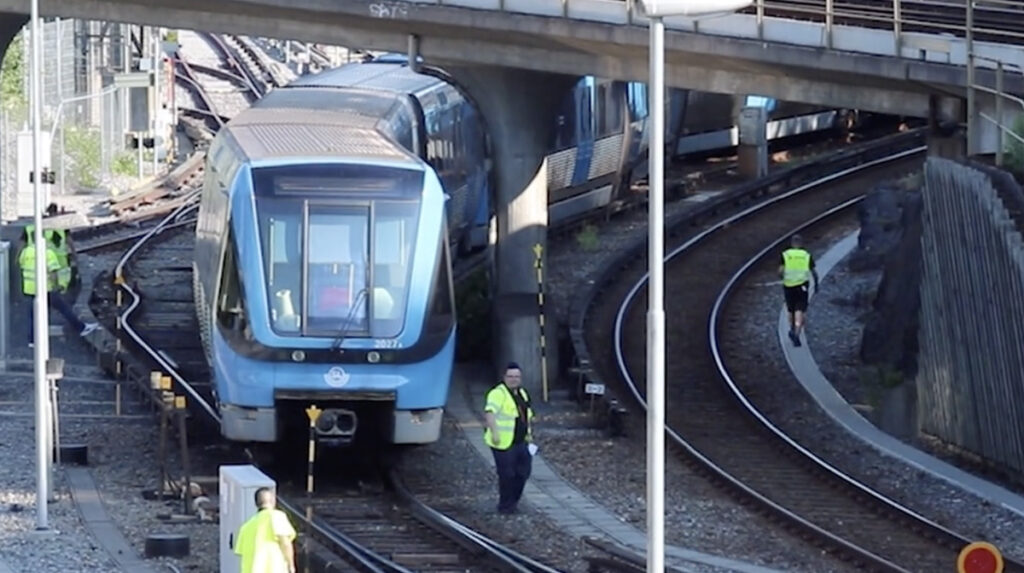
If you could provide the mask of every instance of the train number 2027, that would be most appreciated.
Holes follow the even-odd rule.
[[[395,349],[401,347],[401,343],[396,339],[375,339],[374,343],[374,347],[380,349]]]

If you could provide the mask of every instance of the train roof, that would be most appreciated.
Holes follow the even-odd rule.
[[[376,129],[377,122],[394,106],[399,105],[396,94],[359,90],[331,91],[312,89],[279,89],[271,92],[249,109],[236,116],[228,125],[228,129],[245,155],[251,160],[302,156],[331,157],[350,157],[416,161],[415,156]]]
[[[343,88],[357,88],[407,94],[419,94],[444,83],[440,78],[415,72],[406,65],[389,61],[382,62],[354,63],[323,71],[317,74],[301,77],[290,83],[288,87]]]

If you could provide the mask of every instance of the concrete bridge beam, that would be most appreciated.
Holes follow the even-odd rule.
[[[541,395],[541,356],[539,338],[538,304],[534,249],[537,244],[546,252],[548,188],[545,158],[552,136],[557,107],[577,78],[569,76],[498,67],[442,65],[444,69],[480,108],[488,129],[493,165],[494,202],[497,227],[497,243],[493,246],[492,298],[495,367],[500,375],[508,361],[518,362],[523,370],[523,383],[539,402]],[[552,321],[548,320],[545,329],[548,380],[553,382],[557,367],[556,339]]]

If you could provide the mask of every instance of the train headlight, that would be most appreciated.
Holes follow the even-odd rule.
[[[297,362],[301,362],[305,360],[306,356],[304,351],[300,350],[294,350],[291,355],[293,361]]]
[[[375,364],[379,362],[381,357],[379,353],[375,351],[370,351],[367,355],[368,362]]]
[[[331,411],[325,411],[318,417],[316,424],[318,430],[322,432],[327,432],[332,430],[336,424],[336,417]]]

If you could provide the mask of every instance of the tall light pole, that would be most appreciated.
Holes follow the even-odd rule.
[[[39,13],[39,0],[31,0],[31,53],[32,61],[30,69],[30,96],[33,150],[32,175],[34,206],[34,237],[36,294],[34,300],[34,368],[35,390],[35,423],[37,466],[37,530],[48,530],[49,458],[48,436],[49,404],[48,383],[46,377],[46,364],[48,357],[48,302],[47,249],[43,236],[42,217],[44,206],[41,165],[42,160],[41,143],[41,106],[42,100],[41,77],[41,27]]]
[[[647,571],[661,573],[664,569],[664,467],[665,361],[666,351],[664,297],[664,202],[665,76],[664,16],[698,17],[735,11],[751,4],[753,0],[639,0],[642,10],[649,20],[650,35],[649,56],[649,111],[651,115],[649,147],[649,248],[648,252],[649,284],[647,327],[647,496]]]

